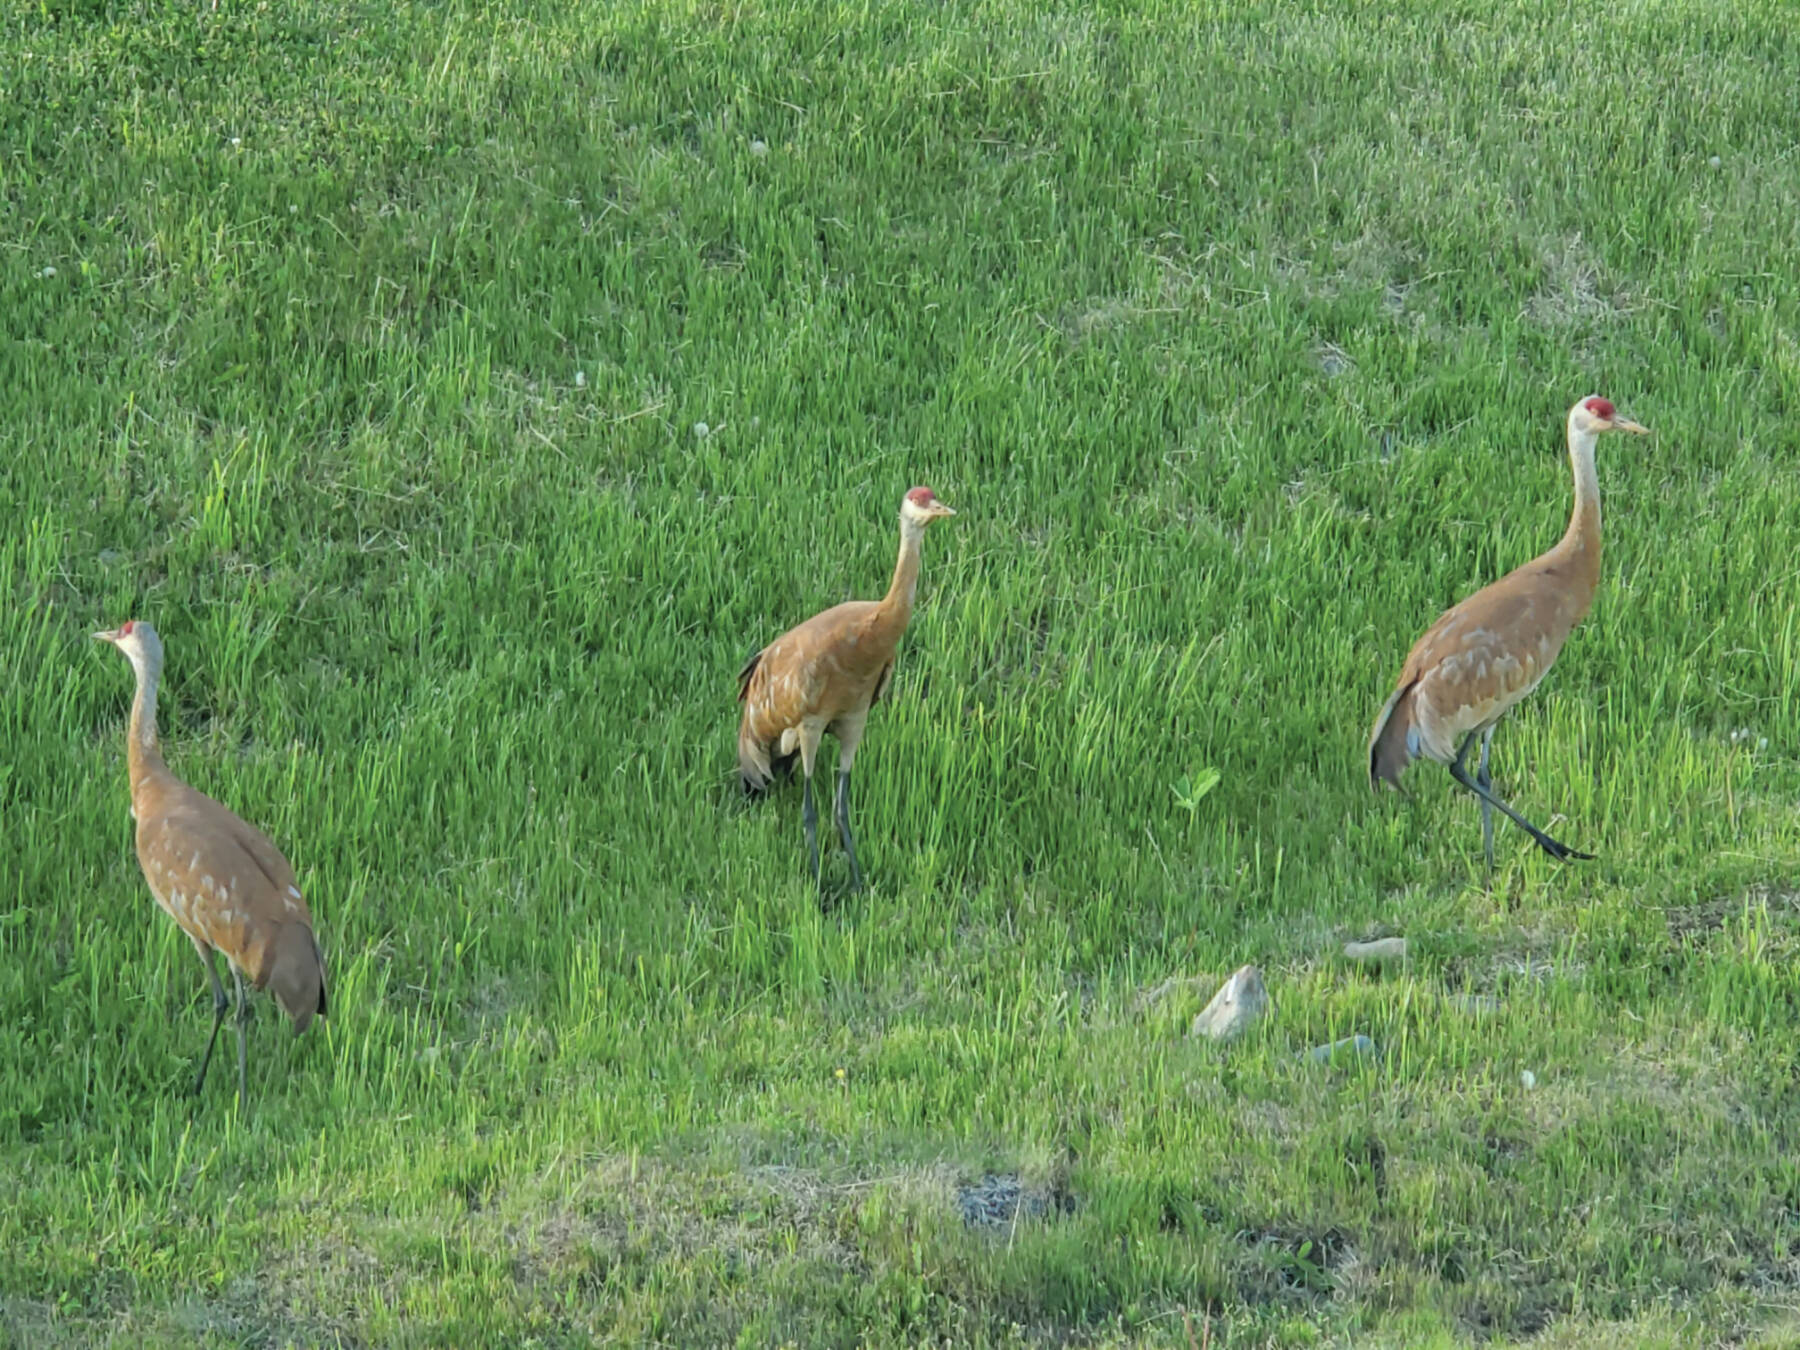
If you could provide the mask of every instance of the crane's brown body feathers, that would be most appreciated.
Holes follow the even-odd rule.
[[[860,738],[864,719],[888,687],[899,641],[910,615],[910,598],[902,611],[883,602],[851,601],[830,608],[788,631],[750,659],[740,673],[740,700],[744,706],[738,738],[740,778],[747,792],[760,792],[768,786],[775,768],[806,752],[803,742],[809,739],[815,749],[821,736],[828,731],[844,746],[847,737]]]
[[[1590,608],[1598,578],[1598,535],[1589,549],[1571,550],[1566,539],[1555,549],[1484,588],[1442,614],[1416,642],[1405,661],[1398,686],[1378,716],[1370,742],[1370,779],[1395,784],[1411,759],[1423,757],[1448,765],[1469,733],[1485,731],[1534,690],[1555,661],[1565,641]]]
[[[322,959],[314,937],[312,919],[289,863],[265,837],[220,803],[177,780],[159,761],[155,770],[134,781],[133,802],[137,819],[136,846],[140,864],[156,902],[196,944],[204,959],[211,950],[222,951],[255,990],[270,992],[302,1033],[315,1015],[328,1011]]]

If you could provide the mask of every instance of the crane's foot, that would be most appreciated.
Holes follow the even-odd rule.
[[[1577,850],[1545,834],[1538,833],[1533,836],[1539,845],[1549,856],[1559,861],[1592,860],[1597,855]]]

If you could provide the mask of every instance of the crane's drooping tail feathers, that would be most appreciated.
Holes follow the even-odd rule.
[[[739,689],[738,700],[746,705],[740,720],[738,739],[738,751],[741,788],[748,795],[756,795],[765,790],[771,779],[771,768],[767,749],[758,742],[750,728],[748,699],[750,684],[766,649],[760,649],[750,655],[740,670],[738,676]]]
[[[790,775],[798,756],[797,749],[782,754],[779,749],[779,742],[774,746],[766,745],[757,740],[750,728],[747,708],[738,732],[738,747],[740,782],[746,795],[757,795],[766,790],[777,774],[785,778]]]
[[[296,1034],[304,1032],[314,1016],[328,1013],[323,960],[312,931],[303,922],[282,923],[272,945],[273,957],[265,987],[293,1021]]]
[[[1371,786],[1378,791],[1383,780],[1399,789],[1401,775],[1413,757],[1409,744],[1413,714],[1411,694],[1416,685],[1410,683],[1401,686],[1392,694],[1376,719],[1369,743],[1369,767]]]
[[[772,777],[767,750],[756,741],[749,729],[747,711],[741,721],[738,736],[738,751],[740,783],[745,795],[757,795],[766,789]]]

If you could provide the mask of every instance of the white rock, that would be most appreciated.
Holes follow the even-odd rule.
[[[586,387],[587,378],[584,371],[578,370],[575,375],[574,380],[574,385],[578,390]]]
[[[1266,1014],[1271,1004],[1260,970],[1253,965],[1244,965],[1231,975],[1202,1012],[1195,1017],[1189,1034],[1223,1042],[1235,1039]]]
[[[697,439],[705,439],[710,433],[710,428],[706,422],[702,421],[694,423],[693,432]]]
[[[1537,1079],[1535,1074],[1531,1070],[1527,1069],[1520,1072],[1520,1080],[1524,1088],[1528,1090],[1534,1089],[1537,1084]]]
[[[1354,961],[1369,963],[1377,963],[1390,960],[1404,960],[1407,952],[1406,940],[1402,937],[1389,937],[1366,942],[1354,942],[1346,943],[1343,950],[1346,957]]]
[[[759,139],[753,139],[750,143],[749,149],[753,155],[759,157],[766,156],[769,148],[765,141]]]
[[[1709,166],[1714,169],[1719,169],[1722,165],[1722,157],[1715,155],[1710,157],[1709,161]]]

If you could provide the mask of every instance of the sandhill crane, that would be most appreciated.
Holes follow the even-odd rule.
[[[1599,435],[1615,430],[1648,435],[1648,429],[1618,414],[1613,404],[1600,396],[1577,401],[1568,414],[1567,433],[1574,478],[1574,504],[1567,531],[1553,548],[1449,609],[1418,639],[1405,661],[1399,683],[1376,718],[1368,746],[1370,780],[1377,791],[1384,780],[1398,789],[1401,775],[1412,759],[1424,757],[1446,765],[1454,780],[1479,798],[1487,867],[1493,868],[1493,809],[1499,809],[1557,860],[1593,857],[1564,845],[1537,828],[1490,790],[1489,748],[1495,724],[1542,681],[1572,630],[1588,612],[1598,587],[1601,556],[1600,501],[1594,455]],[[1479,737],[1481,754],[1475,776],[1468,775],[1465,759]]]
[[[228,1003],[212,953],[225,953],[237,990],[239,1101],[245,1101],[247,997],[243,980],[247,974],[255,991],[269,990],[294,1023],[297,1035],[327,1009],[324,965],[307,908],[290,865],[267,837],[222,805],[178,780],[164,764],[156,729],[156,695],[163,662],[163,645],[151,624],[129,620],[118,629],[93,633],[92,638],[114,644],[129,660],[137,677],[128,738],[128,767],[138,860],[155,900],[191,940],[206,969],[212,986],[214,1022],[192,1091],[201,1091]]]
[[[794,754],[800,755],[804,777],[803,822],[815,884],[822,884],[812,779],[821,736],[829,730],[838,741],[840,762],[834,816],[850,865],[853,891],[862,889],[851,827],[849,793],[851,769],[870,710],[889,686],[897,646],[910,618],[915,597],[923,532],[931,522],[956,513],[936,499],[930,487],[916,486],[906,493],[900,507],[901,541],[890,587],[882,601],[847,601],[813,616],[750,657],[739,673],[739,700],[744,704],[738,736],[739,774],[746,794],[765,791],[776,767],[790,773]]]

